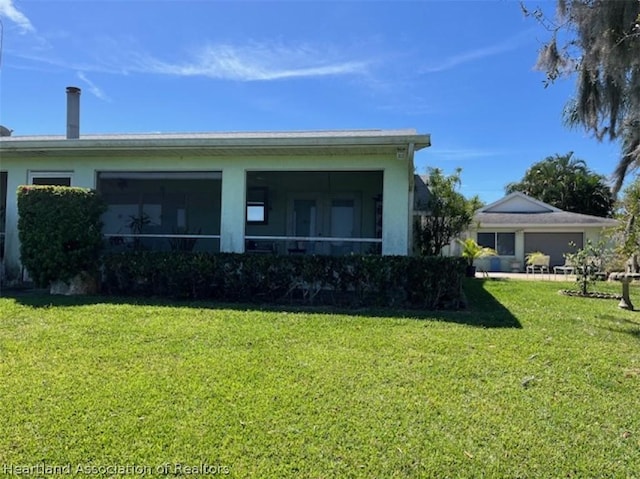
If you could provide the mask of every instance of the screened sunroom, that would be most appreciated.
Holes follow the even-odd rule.
[[[111,251],[133,249],[164,251],[197,251],[220,252],[220,240],[221,173],[216,171],[180,172],[165,171],[107,172],[97,172],[97,188],[107,204],[107,210],[103,217],[103,232]]]
[[[351,254],[377,254],[381,253],[382,233],[382,205],[383,171],[249,171],[246,175],[246,208],[245,251],[251,253],[342,255]]]

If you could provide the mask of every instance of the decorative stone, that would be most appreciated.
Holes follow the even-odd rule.
[[[633,311],[634,307],[631,301],[629,293],[629,283],[634,279],[638,279],[640,275],[631,273],[612,273],[609,277],[609,281],[620,281],[622,285],[622,297],[618,306],[619,308]]]
[[[96,279],[91,275],[85,272],[83,272],[73,277],[69,282],[61,281],[56,281],[51,283],[50,290],[50,294],[55,295],[64,295],[68,296],[75,295],[87,295],[96,294],[98,290]]]
[[[600,292],[591,292],[583,293],[577,290],[560,290],[559,293],[563,295],[576,297],[580,297],[596,299],[612,299],[619,300],[623,297],[619,294]]]

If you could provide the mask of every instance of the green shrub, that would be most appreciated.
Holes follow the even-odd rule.
[[[83,188],[55,186],[19,186],[18,191],[19,232],[21,261],[38,287],[45,287],[54,281],[61,280],[66,281],[83,271],[97,271],[102,240],[100,216],[107,208],[95,191]]]
[[[462,303],[461,283],[466,264],[461,258],[385,256],[277,256],[223,253],[129,251],[105,256],[103,263],[103,291],[113,294],[168,296],[177,298],[206,299],[235,302],[327,304],[358,307],[365,306],[435,308],[457,309]]]

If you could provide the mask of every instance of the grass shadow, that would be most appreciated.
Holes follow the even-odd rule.
[[[484,280],[470,280],[465,282],[464,289],[469,306],[463,310],[454,311],[372,307],[350,308],[322,305],[284,304],[233,303],[208,301],[180,300],[167,298],[149,297],[91,296],[67,296],[51,295],[45,290],[5,290],[1,292],[0,298],[10,298],[23,305],[34,308],[67,307],[101,304],[120,304],[163,307],[190,307],[202,309],[222,310],[292,312],[307,314],[334,314],[386,318],[403,318],[449,322],[484,328],[522,328],[517,319],[488,292],[484,288]]]
[[[471,320],[461,322],[481,327],[494,328],[522,328],[521,324],[511,311],[496,299],[494,295],[487,291],[486,284],[493,282],[509,282],[509,279],[501,278],[470,278],[465,280],[464,285],[464,289],[468,304],[467,310],[462,313],[471,316]]]
[[[605,315],[597,315],[595,319],[607,321],[610,324],[601,326],[599,327],[611,332],[626,334],[640,340],[640,323],[620,316],[607,314]]]

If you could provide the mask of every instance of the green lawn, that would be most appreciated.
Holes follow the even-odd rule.
[[[472,306],[466,312],[425,314],[289,312],[196,303],[182,304],[94,298],[76,299],[21,295],[0,298],[0,477],[142,477],[255,477],[259,478],[528,477],[640,477],[640,313],[617,310],[617,301],[565,297],[556,293],[568,284],[546,282],[473,280],[465,286]],[[640,307],[640,290],[633,289],[632,299]],[[619,287],[600,285],[616,292]]]

